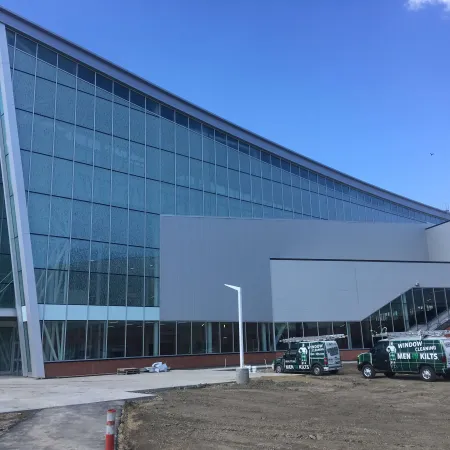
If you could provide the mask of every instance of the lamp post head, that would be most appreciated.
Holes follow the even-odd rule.
[[[239,292],[241,289],[240,287],[232,285],[226,284],[223,285]]]

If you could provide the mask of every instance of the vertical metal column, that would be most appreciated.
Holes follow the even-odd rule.
[[[4,124],[3,135],[0,150],[2,176],[5,181],[5,198],[12,259],[13,257],[13,273],[22,357],[24,364],[23,371],[24,375],[29,375],[31,365],[31,376],[39,378],[45,377],[36,288],[26,201],[21,157],[13,93],[5,25],[0,23],[0,87]],[[25,339],[24,326],[24,320],[27,324],[27,333],[28,339]],[[25,307],[25,318],[22,312],[22,294]],[[29,350],[30,361],[27,361],[27,346]],[[16,238],[18,246],[14,245]],[[13,235],[15,229],[17,236]],[[18,267],[22,268],[20,274]]]

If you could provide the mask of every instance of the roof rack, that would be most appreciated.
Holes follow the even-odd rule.
[[[344,334],[331,334],[329,335],[314,336],[308,337],[296,337],[288,338],[280,340],[280,342],[285,343],[293,343],[311,341],[329,341],[338,339],[342,339],[348,337]]]
[[[395,332],[388,332],[385,327],[380,332],[376,332],[372,330],[372,336],[375,337],[388,338],[393,337],[391,338],[406,337],[417,337],[421,338],[426,337],[443,337],[448,335],[450,339],[450,330],[419,330],[415,331]]]

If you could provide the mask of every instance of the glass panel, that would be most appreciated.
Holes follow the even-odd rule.
[[[107,346],[107,358],[120,358],[125,356],[125,321],[108,321]]]
[[[191,322],[177,322],[177,354],[191,354]]]
[[[143,246],[145,245],[144,232],[145,234],[145,213],[130,210],[129,213],[129,241],[128,241],[130,245]],[[125,226],[122,230],[122,234],[126,232]]]
[[[111,168],[112,141],[112,137],[103,133],[95,132],[94,153],[94,165],[107,168]]]
[[[130,142],[130,173],[141,176],[145,176],[145,146],[141,144]]]
[[[127,306],[140,307],[144,307],[144,277],[134,276],[129,275],[128,278],[127,301]]]
[[[44,361],[54,361],[63,360],[64,349],[63,345],[64,339],[65,321],[43,321],[43,343]]]
[[[272,334],[272,323],[259,323],[258,325],[259,339],[259,350],[262,351],[273,351]]]
[[[169,151],[174,152],[175,150],[175,125],[173,122],[166,120],[161,120],[161,148]]]
[[[436,306],[437,314],[438,316],[442,314],[443,312],[447,311],[447,306],[445,294],[445,290],[442,288],[435,288],[434,291]]]
[[[152,180],[146,180],[146,211],[154,213],[159,214],[161,210],[161,204],[160,206],[161,201],[160,182]]]
[[[303,324],[304,336],[318,336],[318,333],[317,322],[304,322]]]
[[[116,275],[111,273],[109,280],[109,299],[108,306],[126,306],[126,275]]]
[[[392,316],[391,313],[390,303],[381,308],[380,311],[380,315],[381,325],[382,329],[384,329],[389,332],[392,332],[393,330]]]
[[[159,306],[159,279],[157,278],[146,277],[145,282],[145,305],[143,306],[150,307],[155,307]]]
[[[259,350],[258,341],[258,324],[256,323],[251,323],[247,322],[245,325],[246,341],[246,351],[249,352],[255,352]]]
[[[48,234],[49,230],[50,201],[50,196],[45,195],[30,193],[28,200],[28,211],[30,231],[31,233],[44,234]]]
[[[145,208],[145,179],[130,175],[129,178],[129,205],[130,209],[134,209],[143,211]]]
[[[433,289],[429,288],[424,288],[423,291],[424,301],[426,313],[427,322],[431,322],[435,317],[436,319],[436,309],[433,292]]]
[[[176,354],[176,322],[160,322],[160,355],[172,355]]]
[[[141,247],[128,246],[128,275],[144,275],[145,273],[144,262],[145,264],[145,249]],[[157,252],[159,250],[147,249],[148,255],[153,254],[149,252]]]
[[[48,194],[50,194],[51,185],[52,161],[51,157],[33,153],[31,159],[31,168],[32,168],[30,176],[29,190],[32,191]]]
[[[275,323],[275,342],[276,350],[284,350],[288,349],[288,345],[289,344],[280,342],[281,340],[289,338],[288,337],[288,328],[287,323]]]
[[[193,158],[201,160],[202,158],[202,140],[201,135],[198,134],[194,132],[190,131],[189,133],[190,145],[190,157]]]
[[[361,324],[363,341],[364,348],[370,348],[373,346],[372,337],[372,332],[370,318],[369,318],[362,320]]]
[[[87,340],[86,359],[100,359],[106,357],[106,321],[88,321],[87,330]]]
[[[333,328],[334,334],[343,334],[347,335],[347,326],[346,322],[333,322]],[[342,349],[348,349],[348,339],[346,338],[344,339],[337,339],[337,343],[339,348]]]
[[[77,126],[75,134],[75,153],[74,160],[88,164],[93,164],[94,138],[94,132],[91,130],[79,127]]]
[[[90,249],[90,245],[89,241],[73,239],[71,241],[70,264],[71,270],[84,271],[89,272]]]
[[[94,175],[93,198],[93,202],[101,203],[109,205],[111,200],[111,171],[97,167],[94,167]]]
[[[203,173],[202,162],[194,159],[190,159],[190,187],[197,189],[203,189]]]
[[[184,156],[178,155],[176,157],[176,181],[177,185],[179,185],[189,187],[189,158],[188,158]]]
[[[83,164],[78,163],[74,163],[74,182],[73,195],[74,199],[89,201],[91,201],[92,197],[92,166],[88,166]]]
[[[91,272],[90,276],[89,295],[89,304],[99,306],[106,306],[108,303],[108,274],[94,273]]]
[[[91,208],[89,204],[84,202],[74,200],[72,207],[72,238],[79,238],[88,239],[90,238],[91,224]],[[108,232],[108,240],[109,238],[109,230]],[[108,222],[109,220],[109,214],[108,216]]]
[[[176,189],[176,213],[179,215],[189,215],[189,190],[190,189],[177,186]]]
[[[415,308],[412,290],[408,290],[405,295],[407,314],[408,314],[407,318],[408,328],[411,328],[416,327],[417,323],[416,324]]]
[[[72,197],[73,165],[72,161],[63,160],[55,157],[53,164],[53,174],[52,191],[53,195],[70,198]]]
[[[417,325],[426,325],[425,310],[423,300],[422,291],[423,290],[419,288],[417,289],[413,289],[413,292],[415,308],[416,313]]]
[[[22,72],[15,70],[13,77],[13,91],[14,95],[15,107],[21,109],[26,110],[32,112],[33,110],[35,79],[33,75]]]
[[[58,85],[56,103],[56,118],[70,123],[75,123],[76,95],[76,90],[62,85]]]
[[[68,271],[51,270],[47,270],[46,289],[46,304],[66,304],[67,295],[68,287]]]
[[[103,133],[112,134],[112,102],[107,100],[96,97],[95,118],[95,122],[96,130],[103,132]],[[93,128],[93,123],[88,124],[88,120],[84,119],[82,124],[80,123],[79,118],[78,112],[80,103],[80,96],[86,107],[89,100],[89,108],[91,100],[90,95],[79,93],[77,101],[77,122],[81,124],[88,127]],[[82,112],[82,116],[86,115]]]
[[[361,331],[361,327],[360,322],[349,322],[350,333],[351,335],[351,340],[352,348],[355,349],[359,349],[363,348],[363,343]]]
[[[144,329],[144,356],[155,356],[159,354],[159,346],[158,339],[159,335],[158,324],[151,322],[145,322]]]
[[[200,322],[192,322],[192,353],[199,354],[206,353],[206,323]]]
[[[221,353],[229,353],[233,352],[233,324],[231,323],[220,323],[221,348]]]
[[[138,357],[142,356],[143,352],[143,321],[128,321],[126,328],[126,357]]]
[[[161,180],[170,183],[175,183],[175,155],[172,153],[161,151]]]
[[[36,78],[35,98],[34,109],[35,114],[41,114],[50,117],[54,117],[55,107],[55,99],[56,83],[40,78]]]
[[[68,269],[69,254],[70,248],[70,243],[69,239],[62,238],[56,237],[49,237],[49,243],[48,258],[47,267],[50,269]]]
[[[94,204],[92,206],[92,239],[95,240],[107,242],[109,241],[110,231],[110,207],[102,205]]]
[[[85,359],[86,330],[86,321],[67,321],[66,328],[65,358],[65,360],[76,360]]]
[[[175,214],[175,186],[170,184],[165,183],[161,183],[161,214]]]
[[[52,197],[51,206],[50,235],[68,237],[70,236],[71,212],[72,200],[56,197]]]
[[[129,107],[123,106],[115,102],[113,105],[113,135],[121,137],[127,139],[129,138],[129,115],[130,111]]]
[[[330,322],[318,322],[318,331],[319,335],[324,335],[333,334],[332,325],[332,323]]]
[[[220,349],[219,328],[219,323],[215,322],[212,323],[207,321],[206,326],[206,347],[207,353],[219,353]]]
[[[83,92],[78,91],[77,94],[76,117],[76,124],[87,128],[94,129],[94,96]],[[101,99],[97,99],[95,115],[96,125],[97,130],[110,134],[111,132],[111,102]]]
[[[128,210],[120,208],[116,208],[112,207],[111,210],[111,243],[128,244]]]
[[[111,201],[112,205],[127,208],[128,206],[128,175],[116,172],[112,172],[112,197]]]
[[[399,297],[394,300],[391,303],[392,317],[393,321],[394,331],[397,332],[405,331],[405,328],[403,308],[401,297]]]
[[[177,154],[181,154],[187,156],[189,156],[189,141],[188,130],[182,126],[178,125],[176,127],[176,150]]]

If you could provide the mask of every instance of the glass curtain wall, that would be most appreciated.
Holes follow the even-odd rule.
[[[249,144],[171,108],[27,37],[7,29],[7,37],[26,194],[38,298],[39,303],[46,305],[85,305],[90,308],[125,306],[131,308],[159,307],[159,214],[173,214],[203,216],[273,218],[311,218],[337,220],[440,223],[441,219],[368,194],[316,173]],[[191,341],[187,340],[189,326],[170,322],[122,321],[112,320],[106,323],[90,320],[84,325],[75,321],[52,321],[43,316],[42,335],[47,360],[136,356],[140,354],[215,353],[223,349],[236,351],[236,326],[192,323],[190,327]],[[246,331],[246,346],[253,352],[273,347],[273,324],[248,324]],[[7,251],[4,247],[6,232],[1,226],[0,266],[7,267]],[[303,335],[317,332],[319,324],[302,324]],[[275,336],[287,334],[288,326],[275,324]],[[5,304],[11,301],[5,289]]]

